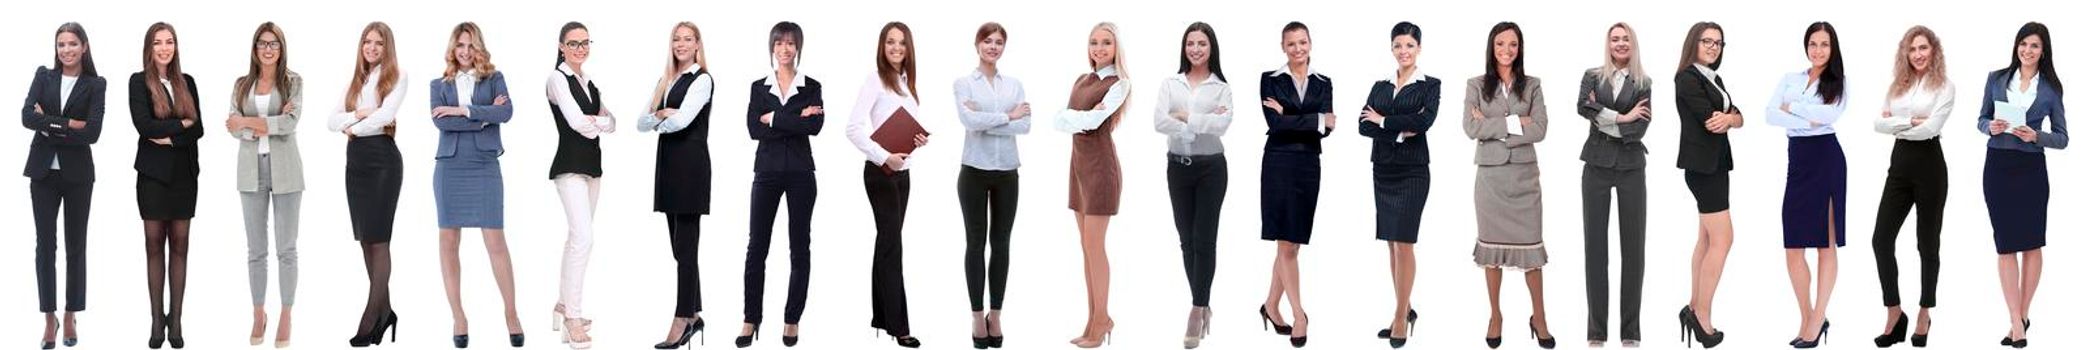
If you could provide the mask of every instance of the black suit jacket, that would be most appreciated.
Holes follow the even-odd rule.
[[[64,180],[79,182],[93,182],[96,173],[90,145],[97,142],[101,131],[105,103],[106,81],[100,76],[80,76],[64,102],[60,101],[62,72],[40,67],[34,76],[33,82],[22,108],[22,121],[25,128],[34,131],[23,175],[38,180],[48,174],[52,158],[56,157],[60,163]],[[73,120],[85,121],[85,128],[71,129],[66,125]],[[43,113],[37,113],[39,107]]]
[[[1268,128],[1265,151],[1299,152],[1317,154],[1321,152],[1321,139],[1329,135],[1332,129],[1324,128],[1321,113],[1332,113],[1332,82],[1329,77],[1315,73],[1310,73],[1303,99],[1290,73],[1283,71],[1272,71],[1263,73],[1260,83],[1260,97],[1275,100],[1284,108],[1284,115],[1267,107],[1261,108]]]
[[[1621,87],[1611,85],[1611,77],[1605,76],[1600,77],[1601,69],[1592,69],[1585,72],[1580,85],[1580,92],[1576,94],[1578,114],[1592,122],[1580,158],[1589,165],[1605,168],[1627,170],[1645,168],[1648,148],[1641,142],[1653,118],[1646,118],[1624,123],[1615,123],[1620,136],[1612,136],[1601,131],[1600,123],[1610,124],[1611,120],[1599,121],[1603,116],[1603,111],[1608,110],[1621,114],[1629,113],[1638,103],[1651,97],[1651,81],[1643,77],[1629,76]],[[1654,104],[1649,100],[1650,114]],[[1612,93],[1614,88],[1618,90],[1617,94]]]
[[[1385,118],[1384,126],[1359,118],[1359,133],[1373,140],[1370,158],[1375,166],[1398,165],[1426,165],[1430,162],[1427,132],[1436,120],[1441,94],[1441,81],[1433,77],[1424,76],[1421,81],[1410,83],[1396,94],[1392,82],[1384,80],[1376,82],[1372,85],[1365,104],[1366,108],[1376,111]],[[1414,132],[1414,136],[1402,138],[1398,135],[1404,132]]]
[[[1716,134],[1706,130],[1705,123],[1712,113],[1727,105],[1729,112],[1739,111],[1728,104],[1717,88],[1724,89],[1724,81],[1718,78],[1708,79],[1694,68],[1687,68],[1677,72],[1673,80],[1676,87],[1675,95],[1680,129],[1677,167],[1689,171],[1704,173],[1713,173],[1729,171],[1734,167],[1729,140],[1726,134]]]
[[[747,127],[751,138],[758,141],[755,164],[755,172],[786,171],[801,171],[808,172],[816,170],[809,137],[819,134],[824,126],[825,113],[801,118],[801,113],[809,107],[824,106],[820,82],[812,78],[804,77],[804,86],[798,88],[787,100],[779,101],[778,97],[770,92],[772,85],[766,83],[766,79],[754,81],[751,85],[749,104],[747,110]],[[759,117],[773,112],[771,124],[763,124]],[[792,84],[788,81],[778,81],[777,84]]]
[[[158,118],[154,111],[150,90],[144,72],[132,74],[129,83],[129,105],[131,119],[138,132],[137,152],[133,166],[141,178],[148,178],[170,183],[182,181],[194,181],[199,172],[197,143],[204,135],[205,124],[199,120],[189,127],[182,127],[179,118]],[[185,96],[193,105],[198,102],[195,79],[187,74],[182,74],[189,93]],[[172,145],[162,145],[149,141],[158,138],[168,138]],[[149,84],[160,84],[156,81]]]

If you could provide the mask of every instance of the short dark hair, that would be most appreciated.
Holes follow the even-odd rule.
[[[1422,32],[1419,26],[1407,21],[1403,21],[1396,24],[1392,29],[1389,40],[1405,35],[1409,36],[1419,44],[1422,42]]]

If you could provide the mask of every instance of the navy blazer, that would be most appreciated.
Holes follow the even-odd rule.
[[[23,175],[37,180],[49,173],[52,157],[58,158],[65,180],[92,182],[95,178],[95,167],[90,146],[99,140],[104,112],[106,81],[100,76],[79,76],[66,101],[60,101],[61,72],[39,66],[22,108],[23,127],[36,132],[32,140]],[[81,129],[69,129],[66,124],[74,120],[84,121],[86,125]],[[39,106],[44,113],[36,113]]]
[[[801,118],[801,113],[809,107],[823,106],[821,84],[813,78],[803,76],[804,86],[798,87],[789,98],[781,101],[770,90],[775,87],[765,79],[753,81],[749,95],[750,99],[747,111],[747,128],[751,139],[758,141],[755,159],[754,172],[786,171],[809,172],[816,170],[809,137],[819,134],[824,126],[825,112]],[[771,124],[761,123],[761,115],[773,112]],[[777,84],[792,84],[780,80]]]
[[[492,153],[496,157],[504,152],[500,131],[500,124],[510,121],[513,111],[513,97],[505,104],[495,105],[494,101],[499,97],[509,95],[504,76],[498,71],[485,78],[476,81],[469,106],[465,106],[469,111],[469,116],[433,118],[434,124],[440,132],[436,159],[454,158],[460,147],[472,146],[469,150]],[[461,105],[455,82],[439,78],[430,81],[430,107]]]
[[[1260,82],[1260,96],[1264,99],[1273,99],[1284,108],[1285,115],[1265,106],[1261,109],[1268,127],[1265,151],[1299,152],[1317,154],[1322,150],[1321,140],[1331,133],[1333,129],[1324,127],[1320,113],[1333,113],[1332,81],[1329,77],[1316,73],[1309,73],[1304,98],[1287,70],[1264,72]]]
[[[2068,139],[2062,93],[2042,79],[2035,83],[2037,94],[2035,101],[2027,108],[2025,123],[2039,133],[2035,143],[2027,143],[2007,132],[1990,136],[1987,146],[1994,149],[2003,149],[2039,153],[2045,148],[2063,149],[2067,147]],[[1995,117],[1994,102],[1999,101],[2008,102],[2008,90],[2014,75],[2019,73],[2016,68],[1995,71],[1989,74],[1984,90],[1980,113],[1977,119],[1977,128],[1982,135],[1988,135],[1988,125]],[[2042,130],[2042,125],[2051,122],[2051,127]]]
[[[1391,80],[1378,81],[1373,84],[1365,102],[1366,109],[1375,111],[1385,118],[1384,125],[1359,119],[1359,133],[1372,139],[1372,151],[1370,157],[1375,166],[1400,165],[1426,165],[1430,162],[1427,133],[1437,117],[1441,96],[1441,80],[1423,75],[1421,80],[1409,83],[1396,94]],[[1412,132],[1416,135],[1403,138],[1399,136],[1404,132]]]

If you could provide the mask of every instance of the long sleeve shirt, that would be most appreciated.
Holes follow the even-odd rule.
[[[1001,74],[989,75],[976,69],[972,74],[957,79],[953,84],[954,98],[960,121],[966,129],[962,157],[962,164],[983,170],[1016,170],[1021,164],[1015,136],[1027,134],[1031,131],[1033,116],[1012,120],[1008,118],[1008,113],[1027,101],[1021,82],[1015,78]]]
[[[1887,102],[1886,116],[1875,119],[1874,126],[1877,132],[1892,135],[1899,139],[1914,141],[1930,140],[1937,137],[1949,118],[1954,104],[1956,88],[1949,80],[1936,88],[1929,88],[1927,81],[1917,81],[1901,95],[1890,98]],[[1926,119],[1919,125],[1912,121],[1918,118]]]
[[[845,131],[846,138],[863,153],[869,162],[884,166],[892,153],[870,137],[896,113],[903,110],[913,116],[920,117],[919,105],[904,85],[899,86],[900,91],[886,89],[880,77],[874,72],[861,87]],[[901,171],[910,169],[914,162],[911,158],[895,169]],[[898,80],[905,81],[903,76]]]
[[[1810,81],[1808,72],[1804,70],[1786,75],[1776,87],[1766,108],[1765,115],[1769,123],[1787,129],[1787,137],[1802,137],[1835,134],[1834,125],[1844,113],[1846,104],[1846,96],[1839,96],[1834,103],[1826,103],[1824,98],[1818,95],[1819,81]]]
[[[356,119],[357,110],[338,111],[329,118],[328,129],[333,132],[347,132],[357,137],[377,136],[385,133],[384,128],[394,123],[398,111],[403,104],[408,89],[405,82],[409,80],[405,72],[400,72],[388,94],[378,95],[380,79],[384,67],[372,68],[356,95],[356,106],[374,110],[363,119]]]
[[[1173,155],[1210,155],[1224,153],[1223,137],[1233,121],[1232,95],[1230,85],[1215,75],[1193,84],[1185,74],[1178,74],[1168,78],[1161,86],[1153,117],[1154,128],[1158,132],[1168,136],[1168,152]],[[1187,116],[1180,120],[1173,115],[1179,111]]]

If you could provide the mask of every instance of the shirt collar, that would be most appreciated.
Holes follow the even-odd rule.
[[[1268,75],[1274,77],[1286,75],[1290,75],[1291,71],[1288,63],[1279,67]],[[1308,76],[1321,75],[1309,64],[1307,71]]]
[[[802,87],[805,86],[805,75],[802,73],[794,75],[791,85],[794,88]],[[778,86],[778,78],[773,71],[769,76],[764,79],[764,84],[774,87]]]
[[[695,74],[700,70],[704,68],[701,64],[697,64],[694,63],[680,73],[683,74]]]
[[[1094,74],[1100,78],[1106,78],[1114,76],[1118,74],[1118,68],[1114,65],[1108,65],[1096,70]]]
[[[1697,63],[1693,63],[1693,67],[1697,69],[1699,73],[1705,76],[1709,79],[1714,79],[1718,78],[1717,72],[1712,68],[1703,64]]]
[[[581,80],[586,80],[589,78],[587,76],[579,74],[571,70],[569,65],[562,63],[557,65],[557,71],[565,75],[570,77],[574,77]]]
[[[1399,75],[1398,68],[1392,73],[1383,80],[1398,85],[1406,86],[1413,83],[1425,81],[1427,77],[1427,75],[1419,73],[1419,67],[1417,67],[1418,72],[1410,77],[1407,81],[1403,81],[1399,80]]]

